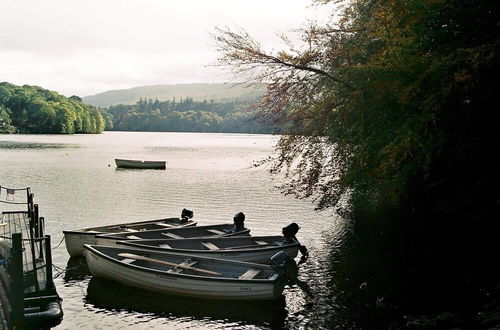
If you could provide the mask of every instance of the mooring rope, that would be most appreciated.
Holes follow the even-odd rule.
[[[25,249],[26,248],[22,248],[18,249],[12,252],[7,258],[1,259],[0,260],[0,265],[4,265],[8,263],[11,258],[12,258],[15,253],[19,251],[23,252]]]
[[[56,249],[57,248],[61,245],[65,238],[65,236],[63,236],[61,240],[56,246],[51,249],[52,250]]]
[[[45,237],[41,237],[37,238],[29,238],[21,239],[21,241],[32,241],[32,240],[36,242],[42,241],[45,240]],[[5,239],[10,239],[11,241],[12,237],[10,236],[6,236],[0,235],[0,238]]]
[[[52,264],[53,267],[57,272],[58,273],[53,276],[53,279],[55,279],[62,275],[63,274],[68,271],[74,270],[79,268],[83,266],[80,264],[77,266],[65,269],[61,268],[62,267],[57,266],[54,264]]]

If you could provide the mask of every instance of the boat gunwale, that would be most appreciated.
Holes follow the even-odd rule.
[[[139,241],[160,241],[160,239],[142,239],[138,240],[130,239],[115,242],[119,245],[122,245],[138,247],[158,251],[170,252],[175,253],[175,251],[180,251],[184,253],[192,252],[196,253],[211,254],[221,253],[228,254],[233,254],[245,252],[250,252],[257,251],[255,252],[276,250],[288,248],[294,248],[300,245],[298,241],[281,245],[267,246],[260,246],[256,244],[255,247],[250,247],[238,249],[239,248],[235,247],[228,249],[221,248],[217,250],[203,250],[193,249],[169,248],[165,248],[157,246],[141,245]],[[169,241],[188,240],[196,240],[205,239],[202,237],[198,238],[170,239],[161,239],[161,241],[165,241],[167,245]],[[249,236],[252,240],[255,239],[257,240],[266,236]],[[238,239],[237,235],[232,237],[222,237],[220,238]]]
[[[223,277],[192,275],[194,274],[179,273],[171,272],[148,268],[132,264],[125,263],[102,252],[94,248],[93,246],[98,246],[108,248],[113,248],[113,247],[98,245],[93,245],[85,244],[84,249],[98,255],[106,260],[119,265],[125,268],[130,268],[161,276],[181,278],[188,278],[188,279],[218,282],[245,283],[257,283],[262,284],[266,283],[274,285],[281,277],[278,273],[274,272],[271,266],[263,264],[259,264],[240,261],[195,256],[195,258],[200,258],[206,261],[214,261],[226,263],[235,263],[248,266],[248,268],[264,268],[273,271],[273,277],[274,278],[258,279],[253,278],[251,279],[244,279]],[[140,253],[140,250],[128,249],[124,249],[124,252],[129,253]],[[187,257],[186,255],[173,253],[159,252],[154,253],[167,254],[171,254],[182,257]],[[114,248],[115,249],[121,249],[119,248]]]
[[[88,227],[70,230],[63,230],[64,234],[68,233],[75,234],[90,234],[94,235],[103,234],[113,234],[122,233],[125,231],[115,232],[114,233],[110,232],[94,231],[95,232],[88,231],[94,228],[101,228],[106,226],[96,226],[92,227]],[[164,221],[170,219],[179,219],[181,218],[176,218],[166,218],[155,220],[148,220],[135,222],[123,223],[110,224],[109,226],[125,226],[130,225],[153,224]],[[189,227],[193,227],[197,226],[197,222],[193,220],[187,220],[186,224],[181,224],[170,229],[175,229]],[[162,230],[161,228],[156,230]]]

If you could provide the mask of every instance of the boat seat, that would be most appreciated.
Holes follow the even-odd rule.
[[[160,226],[169,228],[174,227],[173,225],[164,223],[157,223],[155,224]]]
[[[268,243],[264,241],[259,241],[255,240],[257,241],[253,241],[259,245],[268,245]]]
[[[256,276],[262,271],[259,269],[249,268],[246,272],[239,276],[239,279],[252,279]]]
[[[187,259],[178,265],[187,266],[189,267],[195,265],[198,261],[199,260],[195,260]],[[167,272],[172,273],[180,273],[185,269],[179,268],[174,267],[168,270],[167,271]]]
[[[120,261],[127,264],[134,263],[132,262],[136,261],[136,259],[126,258],[124,259],[123,259]]]
[[[172,249],[171,248],[171,246],[167,244],[160,244],[159,247],[164,248]]]
[[[201,244],[210,250],[219,250],[219,247],[218,247],[212,243],[210,242],[201,242]]]
[[[132,232],[137,232],[137,230],[129,228],[124,228],[125,231]]]
[[[166,232],[165,233],[161,233],[161,235],[168,236],[166,237],[177,239],[182,239],[183,237],[172,233]]]
[[[140,237],[133,235],[129,235],[127,236],[126,237],[126,238],[131,239],[142,239]]]
[[[222,231],[215,229],[208,229],[206,230],[214,234],[221,235],[225,235],[226,233]]]

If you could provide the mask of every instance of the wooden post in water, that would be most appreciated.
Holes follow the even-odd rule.
[[[46,260],[45,258],[46,266],[46,276],[47,288],[53,288],[54,284],[53,285],[52,270],[52,266],[51,245],[51,236],[49,235],[45,235],[45,252]]]
[[[41,217],[37,220],[38,226],[38,232],[37,237],[41,237],[40,238],[44,237],[43,229],[44,227],[44,219],[45,218]],[[44,253],[43,244],[44,240],[40,240],[39,251],[39,257],[40,259],[44,259]]]
[[[12,247],[11,254],[12,258],[10,262],[11,263],[9,270],[12,281],[11,298],[11,302],[12,312],[11,325],[13,329],[24,329],[24,293],[23,272],[22,233],[12,233]]]
[[[34,228],[35,221],[33,220],[38,217],[38,206],[36,203],[34,206],[35,212],[33,219],[30,219],[29,224],[30,222],[29,230],[30,240],[31,258],[34,283],[33,283],[35,287],[36,292],[40,291],[38,280],[37,272],[36,267],[37,269],[36,256],[35,242],[36,238],[36,228]]]

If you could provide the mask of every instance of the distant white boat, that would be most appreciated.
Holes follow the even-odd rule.
[[[279,273],[273,270],[272,266],[228,260],[207,258],[170,253],[95,245],[84,245],[84,253],[89,269],[93,276],[106,278],[123,284],[163,293],[209,299],[238,300],[252,301],[259,300],[270,300],[279,298],[282,294],[285,282]]]
[[[166,169],[166,162],[164,161],[153,161],[137,160],[119,159],[115,159],[116,166],[120,168],[139,169]]]

